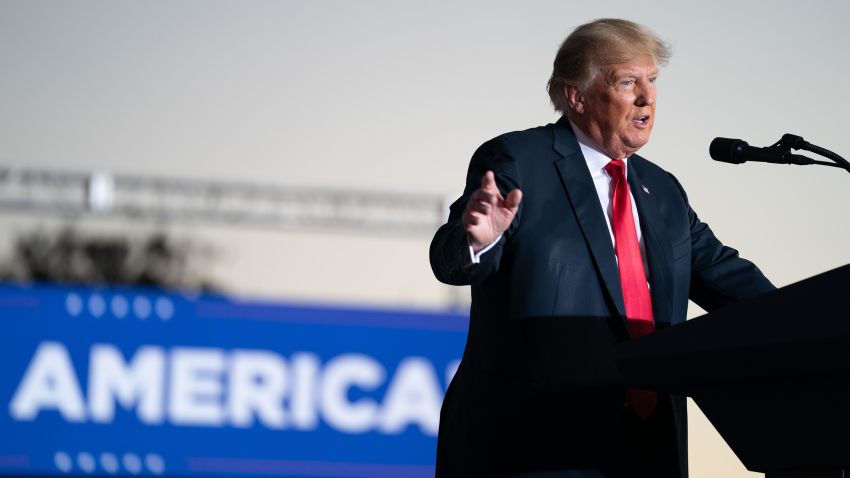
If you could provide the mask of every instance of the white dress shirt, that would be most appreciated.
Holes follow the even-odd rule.
[[[598,145],[573,123],[570,122],[589,170],[598,195],[601,209],[606,219],[606,223],[613,246],[615,241],[612,225],[612,198],[613,194],[612,179],[604,168],[611,160],[603,153]],[[642,259],[647,280],[649,279],[649,272],[644,243],[641,231],[639,218],[633,193],[630,188],[630,196],[633,216]],[[494,247],[502,237],[501,234],[497,239],[476,254],[469,245],[470,256],[472,263],[479,263],[482,255]],[[623,158],[624,163],[628,164],[628,158]],[[628,179],[628,166],[625,173]]]
[[[612,199],[613,195],[612,178],[603,168],[612,160],[605,155],[591,138],[570,121],[571,126],[579,143],[580,148],[587,164],[597,192],[602,210],[604,214],[613,246],[615,242],[612,224],[613,214]],[[645,273],[647,280],[649,279],[649,272],[644,243],[641,230],[639,217],[634,197],[634,192],[630,189],[630,199],[636,232]],[[626,165],[625,172],[628,180],[628,158],[622,158]]]

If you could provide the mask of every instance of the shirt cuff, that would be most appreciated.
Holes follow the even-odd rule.
[[[502,237],[501,233],[495,240],[476,254],[473,249],[471,245],[469,247],[469,251],[472,264],[478,264],[482,255],[490,250],[499,242]]]

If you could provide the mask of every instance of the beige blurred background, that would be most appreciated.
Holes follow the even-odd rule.
[[[456,197],[462,189],[468,158],[479,144],[498,134],[556,121],[544,89],[558,45],[575,26],[599,17],[622,17],[648,25],[673,46],[674,58],[660,76],[657,120],[651,143],[640,152],[678,176],[695,209],[723,240],[757,263],[777,285],[784,285],[850,262],[850,175],[835,168],[752,164],[736,166],[710,161],[706,149],[714,136],[739,137],[764,147],[789,131],[850,158],[846,116],[850,110],[850,2],[822,1],[587,2],[557,1],[400,2],[396,1],[144,1],[1,1],[0,9],[0,166],[251,182],[295,186],[426,193]],[[85,218],[80,224],[88,231],[141,233],[155,229],[215,246],[220,253],[210,272],[228,291],[243,296],[302,301],[441,309],[465,302],[467,293],[437,283],[426,260],[430,236],[349,234],[208,225],[157,224]],[[690,427],[691,477],[752,477],[694,405]],[[5,213],[0,214],[0,246],[8,248],[13,236],[37,226],[58,227],[66,223],[62,218]]]

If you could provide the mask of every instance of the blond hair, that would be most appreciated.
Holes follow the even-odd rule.
[[[565,92],[565,85],[572,85],[584,88],[603,67],[649,56],[657,66],[666,66],[671,55],[670,47],[651,31],[642,25],[627,20],[606,18],[596,20],[578,27],[565,39],[558,51],[553,64],[553,72],[547,84],[547,91],[556,111],[565,112],[568,108]]]

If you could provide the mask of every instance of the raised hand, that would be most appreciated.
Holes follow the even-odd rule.
[[[497,188],[493,171],[487,171],[481,180],[481,187],[471,194],[462,218],[470,245],[476,253],[490,244],[509,227],[516,213],[523,194],[519,189],[512,190],[505,199]]]

